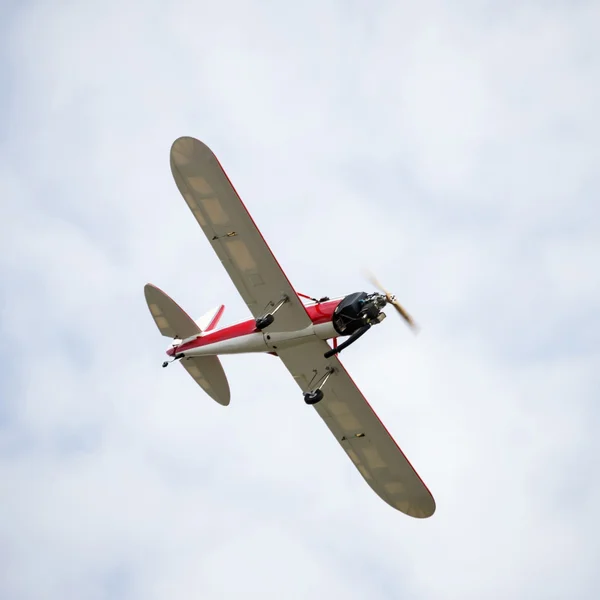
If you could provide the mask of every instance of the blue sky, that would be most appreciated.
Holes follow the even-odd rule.
[[[598,3],[482,3],[324,3],[87,1],[79,3],[33,2],[4,8],[0,69],[0,179],[2,218],[0,222],[0,395],[0,596],[8,600],[225,598],[234,597],[290,598],[525,599],[596,598],[599,545],[598,421],[600,269],[599,148],[600,52]],[[415,521],[389,508],[368,488],[313,411],[308,411],[284,366],[268,355],[223,358],[233,393],[227,410],[207,398],[181,368],[160,369],[165,346],[148,313],[142,290],[148,280],[162,287],[195,317],[223,301],[226,324],[249,314],[176,189],[168,164],[169,145],[180,135],[195,135],[215,151],[295,287],[304,294],[334,296],[368,288],[361,271],[368,266],[395,292],[422,328],[417,338],[392,317],[345,353],[344,364],[435,495],[438,511],[429,521]]]

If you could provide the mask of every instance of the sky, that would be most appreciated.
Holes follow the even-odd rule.
[[[598,595],[600,543],[599,484],[600,288],[600,175],[600,51],[598,2],[340,2],[89,0],[79,1],[3,2],[0,19],[0,596],[4,600],[137,600],[253,598],[438,599],[592,599]],[[183,134],[197,137],[212,147],[297,291],[317,297],[372,290],[362,273],[368,267],[394,292],[421,327],[416,337],[393,315],[341,355],[345,366],[433,493],[438,509],[430,520],[413,520],[385,505],[367,486],[276,358],[260,355],[223,357],[233,397],[227,409],[213,402],[178,365],[160,369],[168,341],[159,335],[144,301],[143,286],[149,281],[163,288],[195,318],[224,302],[223,325],[251,316],[175,187],[169,168],[170,143]]]

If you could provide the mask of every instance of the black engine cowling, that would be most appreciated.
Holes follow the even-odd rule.
[[[340,335],[345,336],[350,335],[362,327],[366,324],[377,320],[381,310],[385,304],[385,299],[378,294],[374,294],[370,295],[364,292],[357,292],[347,296],[339,303],[334,312],[333,317],[333,324],[335,329]]]

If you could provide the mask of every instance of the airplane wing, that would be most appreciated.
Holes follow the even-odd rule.
[[[286,295],[289,299],[278,312],[270,331],[288,331],[306,328],[312,323],[305,308],[268,246],[213,152],[203,143],[191,137],[181,137],[173,143],[170,155],[171,170],[178,188],[210,243],[254,317],[258,318],[268,312]]]
[[[325,359],[323,355],[331,347],[323,340],[316,339],[300,346],[278,350],[279,357],[290,372],[303,392],[314,386],[318,378],[314,378],[316,368],[319,377],[325,374],[326,365],[334,367],[335,371],[323,388],[324,398],[314,407],[370,487],[385,501],[393,507],[410,516],[418,518],[430,517],[435,512],[436,504],[430,492],[350,377],[337,357]]]

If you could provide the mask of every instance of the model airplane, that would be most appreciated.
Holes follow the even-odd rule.
[[[390,303],[412,327],[413,321],[391,293],[355,293],[335,299],[315,299],[296,292],[278,263],[214,154],[205,144],[191,137],[181,137],[173,143],[170,154],[171,170],[179,190],[252,314],[253,319],[217,329],[224,310],[223,304],[195,321],[161,290],[150,284],[145,285],[145,296],[151,313],[160,332],[174,341],[166,354],[172,358],[162,364],[179,361],[196,382],[219,404],[229,405],[230,389],[218,355],[239,353],[262,352],[278,356],[303,391],[304,401],[315,409],[366,481],[381,498],[393,507],[412,517],[425,518],[435,513],[435,501],[427,488],[343,367],[337,355],[384,318],[383,308]],[[347,337],[338,346],[337,337]]]

